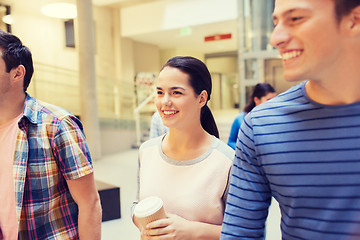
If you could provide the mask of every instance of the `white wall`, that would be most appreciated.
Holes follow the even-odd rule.
[[[199,59],[203,61],[204,61],[204,54],[200,52],[193,51],[186,49],[166,49],[160,51],[160,64],[161,66],[165,64],[170,58],[177,56],[191,56]]]
[[[196,57],[204,61],[204,55],[199,52],[189,51],[185,49],[169,49],[160,51],[158,46],[136,42],[126,37],[126,33],[133,34],[137,32],[150,31],[154,28],[161,29],[168,29],[185,26],[202,24],[236,18],[235,0],[183,0],[181,1],[157,1],[133,7],[127,7],[123,9],[106,7],[94,7],[93,11],[94,19],[96,52],[95,59],[97,82],[97,88],[100,92],[98,99],[99,118],[111,117],[129,120],[133,119],[131,103],[117,103],[113,96],[115,92],[114,86],[119,87],[118,91],[122,91],[128,94],[132,92],[133,81],[136,72],[153,72],[158,73],[161,67],[169,58],[180,55],[187,55]],[[16,22],[12,25],[13,33],[21,38],[23,43],[29,47],[33,54],[33,58],[36,65],[45,65],[35,69],[35,77],[29,88],[30,93],[36,97],[41,96],[42,100],[61,106],[78,115],[80,114],[79,84],[77,79],[79,60],[77,49],[65,47],[65,33],[63,20],[55,19],[44,16],[39,12],[30,11],[28,1],[18,0],[12,6],[12,13]],[[114,137],[104,133],[110,131],[106,131],[101,135],[105,143]],[[50,72],[58,68],[58,73],[49,74],[44,66],[50,66]],[[75,34],[76,45],[80,44]],[[75,32],[77,32],[77,23],[75,19]],[[203,10],[206,3],[206,13]]]
[[[93,13],[95,21],[94,22],[95,36],[96,50],[95,48],[96,53],[95,57],[96,63],[96,71],[98,75],[105,76],[111,76],[113,82],[117,66],[114,65],[115,60],[114,43],[114,29],[113,25],[114,19],[113,12],[111,8],[103,7],[95,7]]]
[[[230,56],[228,57],[220,57],[208,58],[206,59],[206,63],[208,67],[211,72],[224,73],[237,73],[237,57],[235,56]]]
[[[15,21],[12,27],[12,32],[19,37],[32,52],[35,65],[34,77],[29,88],[30,94],[50,103],[60,106],[80,116],[80,104],[78,74],[79,60],[77,48],[65,48],[65,33],[63,20],[47,17],[36,11],[31,11],[18,0],[12,6],[12,11]],[[120,30],[115,24],[119,20],[118,11],[105,7],[93,7],[96,50],[95,61],[97,80],[99,118],[106,117],[114,117],[114,109],[116,105],[114,97],[114,86],[129,86],[120,83],[127,81],[132,84],[135,70],[134,51],[132,40],[119,38]],[[135,134],[131,127],[131,122],[127,119],[127,124],[115,124],[101,128],[101,142],[104,155],[130,148],[135,141]],[[77,32],[77,23],[75,19],[75,33]],[[75,34],[76,45],[80,44]],[[124,109],[131,114],[133,109]],[[127,103],[126,107],[134,107]],[[125,134],[127,141],[123,141]],[[121,113],[119,118],[124,117]]]
[[[160,69],[160,53],[159,48],[155,45],[148,44],[144,43],[134,42],[134,51],[135,71],[138,72],[150,72],[157,73]]]
[[[122,36],[133,36],[138,34],[168,30],[216,22],[226,21],[237,18],[237,0],[190,0],[174,1],[164,0],[162,1],[156,1],[144,4],[127,7],[121,9],[121,26]]]
[[[12,10],[14,14],[15,22],[12,26],[13,33],[19,37],[23,42],[23,43],[29,47],[32,52],[34,61],[60,67],[74,70],[78,69],[78,57],[76,51],[73,49],[65,47],[64,24],[62,20],[49,18],[40,14],[36,15],[31,15],[25,12],[24,13],[20,7],[19,12],[15,6]]]

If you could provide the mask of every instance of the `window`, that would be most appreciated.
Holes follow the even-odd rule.
[[[64,23],[65,29],[65,41],[66,47],[75,48],[75,42],[74,25],[74,20],[72,19],[68,20],[67,19]]]
[[[11,10],[10,6],[6,5],[0,4],[0,29],[7,32],[11,33],[11,25],[12,21]]]

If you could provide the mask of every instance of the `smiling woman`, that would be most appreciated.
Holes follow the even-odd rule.
[[[205,131],[214,136],[219,137],[217,126],[207,103],[210,99],[212,88],[211,76],[205,64],[196,58],[188,57],[176,57],[169,60],[163,67],[159,75],[158,88],[159,90],[163,86],[168,88],[168,92],[158,91],[158,97],[156,103],[159,112],[161,113],[163,108],[164,109],[168,110],[169,106],[163,105],[171,103],[172,99],[188,100],[191,101],[191,97],[193,97],[194,103],[188,102],[183,105],[186,106],[190,116],[192,115],[192,119],[185,123],[199,124],[195,119],[200,119],[201,126]],[[195,108],[191,110],[190,106],[197,106],[199,111],[199,118],[196,114],[197,112]],[[196,112],[191,113],[192,110]]]
[[[142,239],[156,239],[160,234],[169,239],[219,239],[227,194],[229,174],[235,152],[223,142],[218,139],[218,130],[211,112],[207,105],[212,89],[211,76],[205,64],[196,58],[190,57],[176,57],[169,60],[163,67],[159,75],[156,104],[159,113],[165,125],[169,128],[169,132],[164,135],[149,140],[139,147],[138,196],[135,203],[149,196],[157,196],[163,200],[167,218],[155,221],[147,225],[145,229],[138,224],[138,220],[134,216],[134,222],[141,232]]]

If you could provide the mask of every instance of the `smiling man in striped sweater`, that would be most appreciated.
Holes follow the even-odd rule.
[[[283,60],[285,80],[306,80],[258,107],[247,115],[239,133],[229,192],[222,230],[221,240],[240,239],[264,239],[264,228],[272,196],[278,201],[281,211],[281,230],[283,239],[340,240],[360,239],[360,49],[360,0],[276,0],[273,16],[274,28],[270,43],[279,50]]]

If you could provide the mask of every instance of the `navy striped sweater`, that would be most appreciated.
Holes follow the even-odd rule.
[[[255,108],[246,117],[239,132],[229,194],[224,217],[221,240],[238,239],[264,239],[264,228],[272,195],[279,203],[281,214],[281,230],[283,239],[340,240],[360,239],[360,102],[347,105],[328,106],[316,103],[307,97],[305,90],[305,81],[295,86],[271,100]]]

